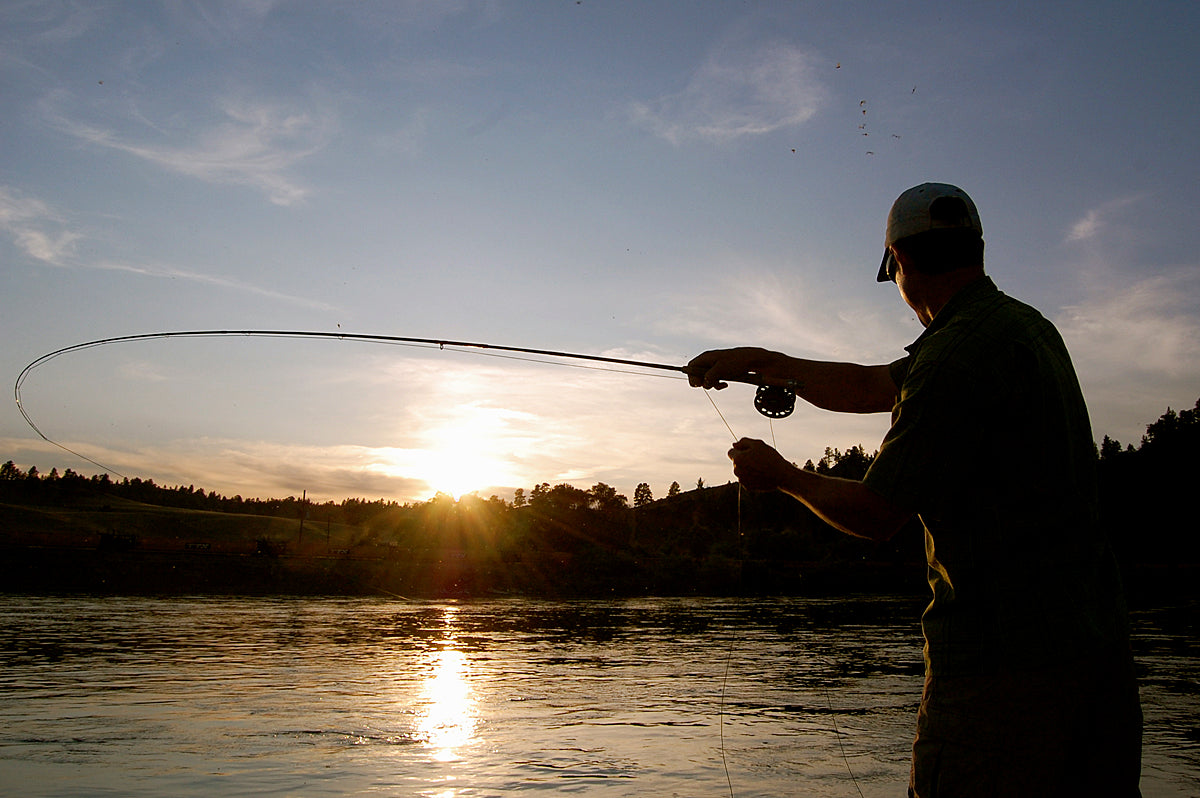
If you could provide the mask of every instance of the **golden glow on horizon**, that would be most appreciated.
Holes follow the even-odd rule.
[[[456,419],[452,425],[446,425],[430,430],[424,437],[428,444],[421,451],[419,469],[414,475],[424,480],[432,491],[448,494],[459,500],[462,495],[494,486],[521,484],[515,477],[508,459],[511,455],[503,437],[504,427],[503,419],[497,418],[495,411],[477,407],[464,407],[464,415],[469,411],[469,417]]]
[[[490,486],[505,484],[506,465],[488,456],[464,447],[452,446],[446,449],[439,449],[427,452],[426,465],[421,475],[433,492],[451,495],[457,500],[464,495]]]

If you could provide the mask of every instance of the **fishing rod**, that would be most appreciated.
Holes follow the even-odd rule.
[[[139,341],[182,338],[223,337],[264,337],[306,339],[326,339],[458,350],[477,350],[481,353],[500,357],[521,354],[600,363],[612,366],[626,366],[690,374],[689,367],[639,360],[535,348],[443,339],[325,331],[234,329],[165,331],[102,338],[66,346],[43,355],[30,363],[20,372],[14,385],[14,397],[19,411],[28,425],[44,440],[108,471],[112,469],[71,450],[51,439],[40,430],[27,411],[22,401],[21,388],[27,377],[40,366],[60,356],[97,347]],[[767,384],[762,376],[752,371],[742,375],[725,378],[729,381],[758,386],[753,405],[762,414],[771,418],[785,418],[794,411],[796,392],[786,385]]]
[[[250,329],[164,331],[102,338],[69,345],[40,356],[22,369],[14,383],[14,396],[19,412],[30,427],[45,441],[108,472],[124,476],[112,468],[49,438],[34,422],[22,401],[21,388],[28,376],[40,366],[63,355],[103,346],[140,341],[181,338],[228,337],[258,337],[345,340],[371,343],[470,351],[499,357],[526,355],[681,373],[690,376],[693,372],[689,367],[641,360],[536,348],[444,339],[326,331],[275,330]],[[796,396],[793,384],[770,384],[758,373],[748,372],[742,375],[726,377],[727,381],[757,386],[753,404],[759,413],[772,419],[788,417],[794,411]],[[732,649],[732,642],[726,658],[721,691],[720,750],[730,796],[734,794],[725,752],[724,737],[724,704]],[[741,486],[738,487],[738,529],[741,529]],[[713,406],[724,423],[724,418],[714,401]],[[533,362],[554,363],[539,360]]]

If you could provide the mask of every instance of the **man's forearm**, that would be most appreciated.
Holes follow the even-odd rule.
[[[861,413],[888,412],[894,407],[897,391],[887,365],[866,366],[852,363],[817,361],[789,357],[787,366],[788,378],[795,381],[794,389],[799,397],[819,408],[840,412]]]
[[[694,387],[725,388],[723,380],[738,379],[749,373],[756,374],[770,385],[790,385],[802,399],[818,407],[839,412],[865,413],[890,411],[895,403],[897,390],[887,365],[866,366],[850,363],[810,360],[791,357],[782,353],[755,347],[740,347],[732,349],[711,350],[696,357],[688,365],[689,380]]]

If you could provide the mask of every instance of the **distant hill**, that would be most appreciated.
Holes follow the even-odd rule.
[[[306,519],[158,506],[108,494],[88,486],[39,503],[0,502],[0,590],[144,593],[314,593],[423,596],[524,594],[553,596],[739,594],[816,592],[879,583],[878,572],[886,572],[894,589],[921,590],[918,538],[903,570],[895,546],[864,564],[867,548],[826,528],[786,497],[742,495],[740,520],[736,484],[688,491],[635,509],[621,504],[605,509],[590,506],[581,490],[575,504],[518,507],[469,497],[459,502],[443,499],[412,506],[386,506],[364,523],[353,525],[321,519],[318,507]]]
[[[140,480],[24,471],[9,461],[0,468],[0,590],[159,593],[309,593],[423,596],[548,595],[741,595],[869,592],[924,594],[923,535],[915,520],[887,544],[860,540],[835,532],[797,502],[779,493],[751,494],[733,483],[681,492],[676,484],[668,497],[654,501],[646,485],[639,486],[634,506],[609,486],[539,485],[509,502],[468,496],[459,501],[441,495],[418,505],[356,499],[316,504],[299,499],[244,499]],[[1193,410],[1168,411],[1150,426],[1137,448],[1104,438],[1098,456],[1104,524],[1119,555],[1135,598],[1164,590],[1194,592],[1200,543],[1186,519],[1200,471],[1195,453],[1200,445],[1200,400]],[[830,448],[809,470],[860,479],[874,458],[860,446],[843,452]]]

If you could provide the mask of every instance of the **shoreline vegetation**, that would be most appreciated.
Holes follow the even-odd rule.
[[[10,461],[0,466],[0,592],[27,593],[376,595],[409,598],[516,596],[579,597],[662,595],[812,595],[854,593],[925,595],[922,533],[915,520],[887,544],[854,539],[833,530],[788,496],[741,492],[735,483],[683,491],[674,483],[665,498],[655,500],[647,483],[638,486],[632,503],[603,482],[587,490],[564,484],[517,491],[513,501],[467,495],[456,501],[445,494],[417,504],[355,499],[317,504],[299,499],[232,499],[189,486],[168,488],[140,479],[111,480],[108,476],[23,470]],[[1200,440],[1200,399],[1193,410],[1168,411],[1150,426],[1136,449],[1105,437],[1097,450],[1104,524],[1122,565],[1133,605],[1167,596],[1194,596],[1200,567],[1200,543],[1181,520],[1200,471],[1194,453]],[[832,449],[806,469],[859,479],[874,457],[858,445],[845,452]]]

